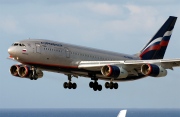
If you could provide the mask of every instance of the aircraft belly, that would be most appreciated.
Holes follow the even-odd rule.
[[[48,71],[53,72],[65,74],[65,75],[70,74],[74,76],[84,77],[91,78],[89,75],[90,71],[91,72],[93,71],[84,70],[76,68],[68,68],[56,67],[52,67],[42,66],[39,68],[45,71]],[[117,82],[130,81],[137,80],[145,77],[145,76],[141,74],[138,76],[129,76],[126,78],[112,79]],[[105,80],[105,81],[109,81],[113,78],[103,76],[101,73],[97,73],[96,76],[98,79]]]

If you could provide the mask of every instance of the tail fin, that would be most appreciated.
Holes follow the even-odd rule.
[[[153,59],[161,59],[163,58],[167,47],[173,30],[177,17],[172,16],[171,15],[158,31],[147,44],[141,51],[139,57],[144,60]]]

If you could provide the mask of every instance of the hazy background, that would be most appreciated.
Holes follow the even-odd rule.
[[[32,81],[28,79],[22,79],[11,76],[9,69],[15,62],[7,59],[8,55],[7,50],[12,43],[19,40],[30,38],[35,38],[48,39],[68,43],[118,52],[132,54],[137,53],[155,33],[170,15],[180,17],[180,0],[137,0],[135,2],[124,0],[115,0],[111,1],[107,0],[103,0],[103,2],[95,0],[70,0],[66,1],[58,0],[31,0],[31,2],[23,0],[0,0],[0,38],[1,42],[0,61],[1,65],[0,70],[0,108],[180,108],[180,69],[176,68],[174,71],[168,70],[168,75],[163,78],[154,78],[150,77],[132,82],[119,82],[119,90],[106,90],[104,87],[104,81],[99,81],[99,83],[103,85],[103,90],[95,92],[89,88],[90,79],[81,77],[71,79],[78,84],[77,90],[68,90],[63,88],[63,82],[68,81],[65,75],[54,73],[44,72],[44,77],[36,81]],[[180,32],[180,20],[178,19],[174,29],[173,34],[164,58],[180,58]]]

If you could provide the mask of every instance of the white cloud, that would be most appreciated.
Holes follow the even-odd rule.
[[[139,29],[147,31],[148,30],[152,30],[155,26],[156,28],[156,24],[161,23],[159,22],[163,19],[162,18],[161,16],[158,16],[158,10],[151,7],[145,6],[145,7],[134,5],[125,5],[123,6],[129,10],[129,14],[128,12],[127,17],[128,15],[127,19],[116,19],[106,22],[105,26],[106,25],[110,30],[116,31],[131,32],[131,33],[134,32],[138,31]]]
[[[79,25],[79,21],[78,18],[71,16],[66,15],[62,16],[58,14],[52,13],[45,13],[43,14],[39,14],[33,15],[35,14],[28,15],[27,14],[26,19],[31,19],[31,22],[36,23],[42,25],[54,26],[67,25]]]
[[[122,12],[120,8],[121,7],[117,7],[119,6],[112,4],[114,5],[112,5],[105,3],[86,3],[87,7],[88,8],[92,11],[99,14],[106,15],[120,15]]]

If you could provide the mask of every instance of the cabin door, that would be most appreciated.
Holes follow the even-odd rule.
[[[68,48],[65,48],[66,58],[70,58],[70,52]]]
[[[36,53],[41,53],[40,44],[38,43],[34,44],[36,45]]]

